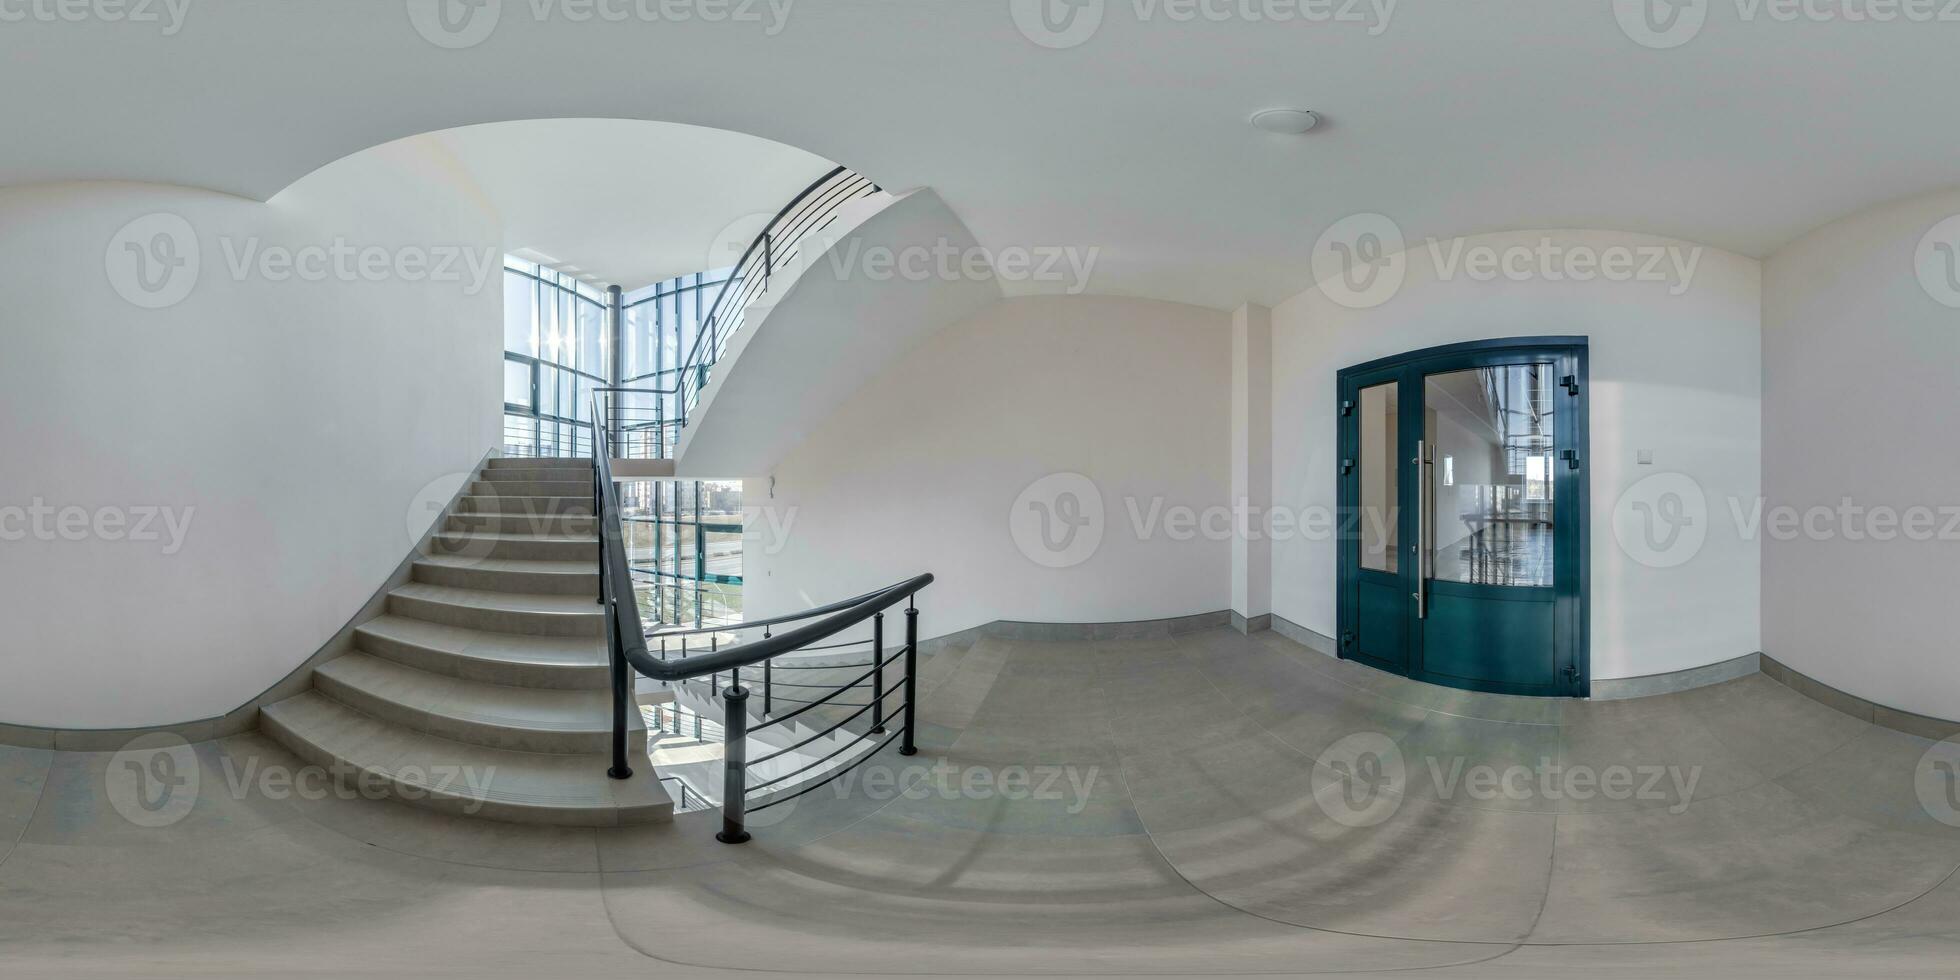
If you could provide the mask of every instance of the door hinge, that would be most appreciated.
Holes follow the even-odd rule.
[[[1354,645],[1355,637],[1353,631],[1343,631],[1341,634],[1341,645],[1344,647],[1350,647]]]
[[[1579,383],[1576,375],[1566,375],[1561,378],[1560,384],[1566,388],[1569,396],[1577,396],[1579,392]]]
[[[1352,473],[1356,462],[1352,459],[1342,459],[1340,470],[1341,475],[1348,475]]]
[[[1579,459],[1576,450],[1568,449],[1560,451],[1560,458],[1567,462],[1570,469],[1575,470],[1579,468]]]
[[[1349,417],[1353,414],[1354,402],[1350,400],[1343,400],[1341,404],[1340,413],[1342,417]]]

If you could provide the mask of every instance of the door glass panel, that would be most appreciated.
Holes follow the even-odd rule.
[[[1359,517],[1360,563],[1361,568],[1393,573],[1398,570],[1397,533],[1399,456],[1397,446],[1398,384],[1391,382],[1362,389],[1360,395],[1359,441],[1360,511]]]
[[[1553,584],[1554,365],[1525,364],[1480,368],[1430,375],[1425,384],[1424,428],[1432,463],[1427,469],[1432,501],[1429,518],[1430,576],[1433,580],[1487,585],[1549,587]]]

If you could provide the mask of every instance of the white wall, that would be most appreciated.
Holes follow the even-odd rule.
[[[1866,514],[1811,522],[1818,533],[1764,533],[1764,652],[1819,680],[1880,704],[1938,717],[1960,718],[1960,657],[1955,656],[1954,596],[1960,577],[1960,547],[1947,527],[1960,500],[1960,458],[1953,431],[1960,414],[1960,310],[1935,300],[1933,289],[1957,303],[1938,244],[1960,241],[1958,219],[1921,245],[1937,225],[1960,214],[1960,192],[1948,192],[1865,211],[1812,232],[1776,253],[1765,264],[1764,349],[1764,482],[1770,505],[1800,516],[1817,507],[1836,513],[1846,499]],[[1933,511],[1927,534],[1906,535],[1901,524],[1868,525],[1870,511],[1886,507],[1901,518],[1914,507]],[[1932,289],[1921,283],[1921,262]]]
[[[1441,275],[1428,243],[1411,243],[1403,285],[1387,302],[1367,310],[1334,304],[1318,287],[1290,299],[1273,310],[1274,506],[1297,512],[1336,506],[1336,371],[1375,358],[1453,342],[1531,335],[1587,335],[1591,338],[1592,664],[1594,679],[1638,676],[1695,667],[1759,651],[1760,550],[1728,521],[1715,521],[1700,552],[1678,567],[1659,568],[1637,561],[1615,543],[1614,504],[1634,482],[1663,471],[1685,473],[1703,488],[1712,508],[1724,513],[1729,496],[1752,502],[1759,494],[1761,467],[1761,386],[1760,265],[1752,259],[1704,248],[1688,289],[1674,296],[1675,282],[1476,279]],[[1274,542],[1274,614],[1331,637],[1335,633],[1336,541],[1325,535],[1296,534]],[[1533,232],[1476,235],[1463,244],[1534,249],[1548,236],[1555,247],[1600,252],[1612,246],[1696,246],[1621,232]],[[1634,464],[1640,449],[1653,450],[1653,466]]]
[[[853,395],[777,467],[772,500],[767,478],[746,481],[745,505],[768,510],[750,515],[745,540],[745,600],[751,617],[807,607],[930,571],[939,577],[922,607],[922,632],[937,636],[999,619],[1059,622],[1128,621],[1223,610],[1230,604],[1230,532],[1176,539],[1162,528],[1139,537],[1127,502],[1148,515],[1151,503],[1229,512],[1231,320],[1228,314],[1162,302],[1085,296],[1007,300],[944,329]],[[1103,508],[1103,538],[1093,555],[1073,567],[1047,568],[1024,556],[1009,528],[1010,514],[1023,491],[1045,475],[1078,472],[1096,483]],[[790,531],[772,550],[771,516]]]
[[[496,441],[500,403],[500,272],[474,293],[465,281],[410,282],[385,271],[376,280],[273,281],[259,269],[235,275],[226,249],[321,246],[451,247],[501,255],[498,223],[443,155],[413,140],[380,148],[322,169],[266,204],[169,185],[82,183],[0,189],[0,295],[7,349],[0,359],[0,507],[107,508],[168,507],[190,519],[177,551],[169,540],[133,541],[109,524],[74,541],[4,521],[0,543],[0,722],[72,729],[169,724],[222,714],[251,699],[311,655],[369,598],[435,515],[419,495],[448,498],[456,479]],[[112,241],[132,219],[160,212],[178,215],[194,230],[201,264],[192,291],[176,305],[150,311],[126,302],[111,285]]]

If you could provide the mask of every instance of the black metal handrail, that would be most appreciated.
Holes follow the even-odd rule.
[[[767,285],[771,274],[785,263],[780,259],[794,253],[799,242],[827,225],[845,203],[880,192],[879,185],[840,165],[810,184],[778,211],[745,250],[700,321],[700,327],[680,371],[678,407],[683,425],[705,386],[707,369],[719,361],[727,337],[741,326],[743,310]]]
[[[718,633],[728,633],[760,628],[765,628],[815,617],[844,609],[873,597],[883,590],[875,590],[859,596],[803,611],[760,620],[746,621],[736,624],[667,630],[658,628],[649,635],[653,638],[671,638]]]
[[[903,754],[915,754],[917,623],[916,594],[935,580],[929,572],[879,590],[795,616],[793,620],[813,619],[791,630],[741,644],[701,655],[666,661],[652,656],[635,595],[619,518],[621,509],[611,467],[612,445],[601,408],[603,393],[594,391],[591,427],[594,468],[594,501],[600,548],[600,588],[597,602],[605,606],[604,627],[608,646],[613,714],[610,777],[623,780],[634,775],[628,760],[628,720],[633,711],[634,673],[669,683],[729,672],[732,686],[723,691],[725,746],[724,828],[717,838],[733,844],[750,839],[744,827],[748,692],[740,685],[740,669],[772,660],[803,649],[867,621],[874,622],[874,671],[879,683],[878,704],[883,705],[883,613],[902,602],[906,607]]]

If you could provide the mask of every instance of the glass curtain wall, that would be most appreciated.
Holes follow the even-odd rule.
[[[677,389],[679,372],[685,366],[701,333],[702,323],[719,294],[728,285],[734,267],[676,277],[626,294],[623,300],[622,351],[622,386],[656,389]],[[672,420],[680,418],[678,394],[662,394],[645,400],[657,403],[658,418]]]
[[[720,626],[742,621],[742,485],[740,481],[671,480],[622,482],[622,527],[643,615],[664,625],[689,627]]]
[[[505,456],[546,457],[589,456],[591,448],[589,428],[592,388],[607,385],[611,375],[612,338],[604,290],[547,268],[506,256],[504,286],[505,359],[504,364],[504,452]]]

